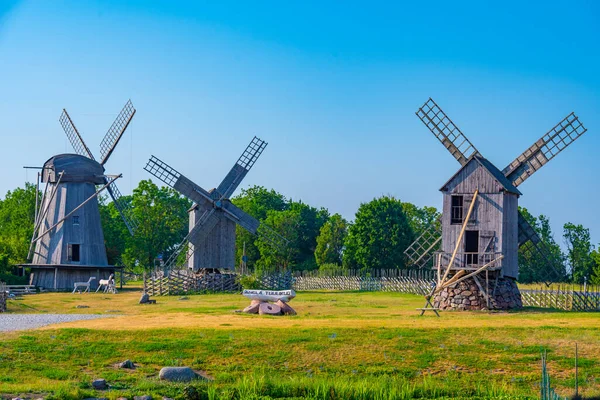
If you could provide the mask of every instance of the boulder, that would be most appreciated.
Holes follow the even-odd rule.
[[[139,301],[139,304],[144,304],[149,303],[150,297],[147,293],[143,293]]]
[[[203,378],[189,367],[165,367],[160,370],[159,375],[159,379],[174,382],[188,382],[193,380]]]
[[[108,387],[107,383],[105,379],[97,379],[92,382],[92,387],[97,390],[106,390]]]
[[[297,315],[296,311],[284,301],[279,300],[274,304],[280,307],[281,311],[284,315]]]
[[[135,367],[134,363],[130,360],[126,360],[118,364],[118,368],[131,369],[135,369]]]

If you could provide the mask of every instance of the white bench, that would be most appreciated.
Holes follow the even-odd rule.
[[[5,287],[9,294],[12,294],[16,296],[19,295],[28,294],[32,294],[36,293],[36,290],[34,285],[6,285]]]
[[[72,293],[75,293],[79,287],[85,287],[85,289],[83,293],[91,291],[90,290],[91,281],[96,280],[96,277],[90,277],[88,281],[86,282],[75,282],[74,285],[74,289]]]

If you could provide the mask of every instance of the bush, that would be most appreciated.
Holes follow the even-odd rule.
[[[344,275],[347,271],[347,269],[340,265],[332,263],[322,264],[318,271],[319,276],[340,276]]]
[[[242,276],[238,276],[237,280],[240,285],[243,289],[260,289],[261,287],[261,280],[255,275],[244,275]]]

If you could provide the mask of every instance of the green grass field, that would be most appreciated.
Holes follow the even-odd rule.
[[[9,312],[110,314],[114,317],[68,323],[30,331],[3,333],[0,340],[0,394],[41,394],[55,398],[116,397],[151,394],[156,398],[257,399],[285,398],[348,399],[458,398],[538,398],[541,350],[547,348],[551,378],[558,392],[566,396],[572,394],[574,386],[574,343],[579,345],[579,386],[585,397],[600,396],[600,315],[591,313],[571,313],[532,309],[508,313],[444,312],[440,319],[431,314],[419,317],[415,308],[423,306],[423,297],[392,293],[302,292],[290,303],[300,315],[292,317],[270,317],[234,314],[250,302],[240,295],[213,294],[189,296],[186,301],[176,297],[158,297],[157,305],[137,305],[140,291],[124,291],[116,295],[94,294],[40,294],[9,301]],[[187,366],[204,371],[215,379],[212,383],[166,384],[158,380],[158,372],[162,366]],[[93,392],[91,380],[104,377],[112,387],[109,392]],[[139,367],[133,371],[118,369],[113,365],[126,359],[132,359]],[[90,308],[77,309],[79,304]]]

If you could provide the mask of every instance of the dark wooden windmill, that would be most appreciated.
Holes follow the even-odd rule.
[[[76,153],[55,155],[44,163],[41,174],[41,181],[46,184],[39,212],[36,208],[34,231],[29,252],[30,264],[23,265],[31,268],[30,284],[53,290],[73,290],[74,282],[84,282],[93,277],[97,280],[108,278],[115,271],[115,266],[108,265],[104,239],[98,204],[98,195],[106,189],[129,231],[132,235],[136,227],[136,222],[129,214],[115,182],[121,175],[106,175],[104,167],[132,119],[136,111],[129,100],[106,134],[100,145],[101,160],[97,162],[85,143],[66,110],[64,110],[59,120]]]
[[[189,211],[189,233],[166,263],[165,269],[169,270],[176,266],[178,254],[187,247],[188,251],[186,261],[188,268],[196,272],[201,271],[222,271],[235,269],[235,252],[236,224],[253,234],[259,233],[280,247],[285,240],[267,227],[261,226],[260,222],[231,203],[229,199],[268,144],[255,136],[233,167],[217,188],[208,191],[196,184],[156,157],[152,156],[144,169],[192,201],[194,205]]]
[[[491,308],[502,309],[519,307],[521,303],[519,292],[515,282],[518,277],[518,248],[525,246],[545,262],[546,281],[550,282],[561,278],[562,269],[554,259],[535,231],[518,210],[519,185],[587,131],[575,114],[571,113],[503,169],[499,169],[483,156],[433,100],[429,100],[415,113],[460,164],[461,168],[440,189],[443,194],[443,208],[441,220],[429,227],[405,252],[411,264],[418,266],[432,266],[438,270],[438,283],[431,296],[436,308],[473,309]]]

